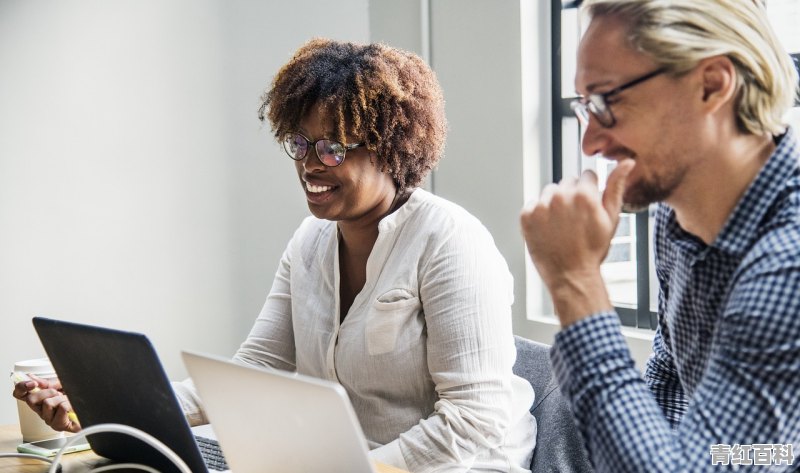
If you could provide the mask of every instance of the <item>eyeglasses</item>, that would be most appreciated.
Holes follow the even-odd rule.
[[[616,120],[612,113],[607,100],[625,90],[642,83],[654,77],[667,71],[667,68],[660,68],[656,70],[639,77],[619,86],[608,92],[593,94],[573,100],[569,105],[581,123],[586,127],[589,122],[589,113],[595,117],[600,125],[606,128],[611,128],[616,124]]]
[[[306,156],[310,147],[313,146],[321,163],[327,167],[335,167],[340,165],[344,162],[346,151],[354,149],[365,145],[365,143],[358,143],[345,145],[340,142],[328,139],[322,139],[312,142],[300,133],[295,132],[286,134],[283,140],[283,145],[284,149],[291,159],[298,161],[303,160]]]

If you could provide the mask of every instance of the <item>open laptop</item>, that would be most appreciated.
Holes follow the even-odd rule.
[[[228,461],[234,473],[260,473],[264,472],[301,473],[335,472],[352,473],[373,473],[375,469],[368,455],[367,443],[345,390],[336,383],[297,374],[242,365],[225,359],[183,351],[183,358]]]
[[[206,463],[200,449],[213,452],[206,456],[213,460],[220,454],[219,450],[213,453],[215,440],[195,438],[154,349],[147,337],[141,334],[44,318],[35,316],[33,324],[77,415],[83,427],[106,423],[117,423],[132,426],[148,433],[162,442],[183,459],[192,472],[229,471],[224,463]],[[133,437],[115,433],[102,433],[88,436],[88,440],[95,453],[115,461],[141,463],[155,468],[164,473],[179,472],[178,468],[152,447]]]

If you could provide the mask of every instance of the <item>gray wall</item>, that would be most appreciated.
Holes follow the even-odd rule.
[[[549,32],[548,2],[532,2],[516,0],[370,0],[371,39],[411,50],[428,58],[444,90],[449,131],[445,155],[432,177],[432,188],[436,193],[461,205],[478,217],[491,232],[515,279],[515,303],[513,309],[515,330],[536,338],[536,328],[530,326],[527,316],[528,298],[542,310],[547,310],[545,294],[536,280],[526,290],[526,255],[518,224],[519,212],[526,199],[525,190],[532,196],[537,194],[542,182],[550,177],[549,159],[539,159],[549,155],[549,58],[546,48]],[[406,28],[397,27],[400,21],[407,22]],[[544,336],[541,341],[552,341]]]
[[[151,0],[30,2],[25,0],[0,1],[0,295],[0,369],[10,370],[15,361],[44,355],[29,319],[38,314],[144,332],[152,339],[172,379],[186,375],[179,358],[180,348],[190,348],[226,355],[232,353],[247,333],[267,293],[282,250],[301,218],[308,213],[290,161],[256,118],[258,99],[276,71],[299,45],[313,36],[368,41],[368,0],[292,1]],[[16,423],[17,414],[9,383],[0,398],[0,424]],[[293,21],[301,11],[304,20]]]
[[[481,220],[493,234],[496,244],[504,255],[515,280],[514,314],[524,313],[525,307],[523,243],[518,228],[518,216],[522,201],[522,112],[521,89],[519,0],[432,0],[431,5],[431,61],[445,92],[447,116],[451,120],[446,152],[434,178],[434,192],[465,207]]]

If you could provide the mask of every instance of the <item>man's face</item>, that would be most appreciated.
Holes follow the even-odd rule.
[[[628,178],[623,198],[626,210],[639,210],[656,201],[668,201],[680,188],[692,166],[692,156],[698,152],[696,134],[692,132],[699,117],[690,105],[693,99],[683,77],[673,78],[666,74],[660,74],[607,98],[607,103],[615,119],[615,124],[609,128],[604,127],[591,115],[582,143],[583,152],[588,156],[599,155],[614,160],[629,158],[636,160],[636,166]],[[592,93],[601,94],[658,69],[657,65],[643,53],[633,50],[626,41],[625,22],[612,16],[603,16],[593,19],[579,47],[576,86],[578,93],[585,95]]]

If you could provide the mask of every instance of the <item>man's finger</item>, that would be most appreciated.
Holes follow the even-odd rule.
[[[608,215],[615,219],[621,211],[623,203],[623,197],[626,181],[628,176],[636,164],[632,159],[625,159],[618,164],[608,177],[605,190],[603,194],[603,205]]]
[[[580,180],[586,182],[595,185],[593,186],[597,186],[598,182],[598,180],[597,176],[595,172],[591,170],[585,170],[581,173]]]
[[[557,184],[553,183],[549,183],[542,189],[538,203],[542,205],[548,206],[553,196],[559,188]]]

